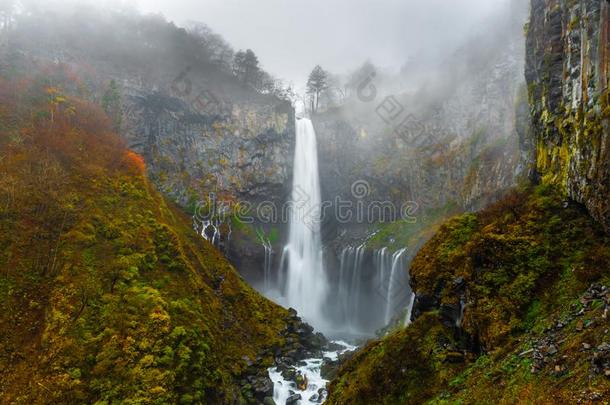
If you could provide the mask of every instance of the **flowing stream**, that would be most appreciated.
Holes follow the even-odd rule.
[[[297,403],[299,404],[312,403],[322,403],[325,399],[325,391],[320,393],[320,389],[324,389],[328,381],[321,376],[321,367],[325,358],[335,361],[339,355],[347,351],[354,351],[356,347],[341,341],[335,341],[336,345],[343,346],[340,350],[324,352],[323,358],[315,359],[310,359],[303,361],[305,363],[295,369],[307,378],[308,382],[306,390],[300,391],[294,382],[284,379],[280,371],[276,368],[270,368],[269,373],[270,377],[274,384],[274,394],[273,398],[277,405],[284,405],[289,398],[295,394],[301,398]]]

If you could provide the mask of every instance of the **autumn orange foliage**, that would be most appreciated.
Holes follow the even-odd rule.
[[[125,156],[129,166],[135,168],[138,172],[143,174],[144,173],[146,168],[145,163],[145,161],[143,157],[135,152],[128,150]]]
[[[285,330],[287,312],[264,299],[246,285],[221,254],[193,231],[191,218],[172,206],[146,180],[144,158],[125,147],[101,108],[74,96],[57,78],[42,77],[25,82],[0,76],[0,332],[0,356],[0,403],[233,403],[234,393],[239,393],[241,376],[248,366],[242,359],[252,357],[282,343],[280,331]]]

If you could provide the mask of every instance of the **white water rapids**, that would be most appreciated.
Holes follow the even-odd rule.
[[[326,387],[327,381],[321,375],[321,368],[324,358],[336,361],[339,355],[347,351],[354,351],[356,347],[338,340],[335,344],[342,346],[342,350],[325,352],[324,351],[323,358],[317,359],[311,359],[305,360],[305,364],[295,368],[298,372],[307,377],[308,383],[306,391],[300,391],[293,381],[289,381],[283,378],[280,371],[276,368],[270,368],[269,373],[270,377],[274,384],[274,394],[273,398],[277,405],[284,405],[289,397],[294,394],[299,394],[302,398],[296,403],[300,404],[311,403],[323,403],[326,398],[318,398],[319,390]]]

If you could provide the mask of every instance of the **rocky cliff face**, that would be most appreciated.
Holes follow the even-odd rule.
[[[338,196],[344,201],[363,202],[365,207],[377,202],[391,202],[396,208],[409,201],[416,202],[420,212],[453,204],[464,210],[479,209],[494,201],[505,191],[514,185],[526,166],[521,151],[527,148],[527,125],[518,125],[528,120],[527,99],[523,76],[524,50],[521,19],[516,17],[517,22],[503,23],[501,28],[495,28],[494,34],[474,38],[448,57],[424,86],[420,82],[416,90],[401,90],[398,79],[394,95],[379,93],[375,100],[349,100],[344,106],[316,115],[314,121],[318,138],[323,199],[334,203]],[[368,187],[366,195],[354,196],[353,185],[364,184]],[[402,81],[408,81],[410,77],[408,68],[403,74]],[[381,218],[371,218],[367,226]],[[335,236],[334,232],[326,232],[327,237]],[[329,224],[338,227],[341,234],[341,224]]]
[[[228,194],[234,198],[252,202],[283,197],[286,183],[290,181],[294,138],[294,115],[291,104],[267,97],[225,99],[203,112],[198,111],[187,98],[140,88],[130,88],[125,107],[126,119],[123,131],[125,138],[134,149],[143,153],[151,165],[151,176],[161,189],[185,207],[194,201],[206,201],[207,193]]]
[[[231,260],[250,281],[260,279],[263,268],[265,250],[254,229],[265,229],[260,235],[270,233],[267,225],[260,222],[255,209],[260,204],[270,202],[279,207],[285,203],[289,195],[294,150],[294,112],[291,105],[269,96],[246,94],[216,100],[215,93],[209,93],[214,99],[202,112],[188,95],[173,95],[171,90],[167,93],[153,92],[140,88],[131,88],[126,101],[123,133],[130,146],[144,156],[149,164],[149,174],[159,189],[195,215],[199,231],[207,233],[206,237],[227,253]],[[231,215],[237,203],[253,221],[247,227],[233,227]],[[212,223],[214,227],[207,230],[207,223]]]
[[[51,18],[43,14],[20,15],[11,32],[2,70],[27,72],[37,76],[51,73],[51,83],[63,75],[71,79],[70,92],[102,105],[112,102],[117,114],[110,114],[128,147],[145,157],[149,175],[158,189],[196,217],[196,226],[217,246],[223,249],[244,274],[262,273],[265,251],[256,230],[262,229],[261,235],[271,233],[266,225],[256,221],[238,229],[230,225],[231,215],[238,204],[242,207],[241,213],[256,217],[256,205],[269,201],[281,207],[289,196],[294,146],[294,111],[290,102],[269,94],[264,94],[241,82],[230,72],[231,48],[210,34],[200,36],[157,18],[118,13],[97,15],[86,8],[76,8],[74,13],[59,12]],[[211,41],[230,56],[212,54],[217,51]],[[98,37],[100,32],[113,32],[105,38]],[[115,91],[108,100],[109,89]]]
[[[585,0],[575,1],[553,0],[549,1],[532,0],[531,19],[528,29],[526,74],[533,119],[536,175],[542,182],[558,184],[569,197],[585,205],[593,217],[603,224],[606,230],[610,230],[610,141],[609,130],[608,83],[610,76],[610,3],[605,0]]]

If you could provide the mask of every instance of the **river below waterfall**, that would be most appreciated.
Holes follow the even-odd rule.
[[[357,347],[342,341],[336,341],[332,344],[341,348],[337,350],[324,352],[322,358],[317,358],[305,359],[295,368],[297,373],[304,377],[307,381],[305,389],[299,389],[295,381],[289,378],[287,373],[275,367],[269,369],[269,375],[274,385],[274,392],[273,399],[277,405],[292,405],[314,403],[323,403],[326,398],[326,385],[328,381],[322,377],[321,370],[325,359],[336,361],[340,355],[346,352],[355,350]]]

